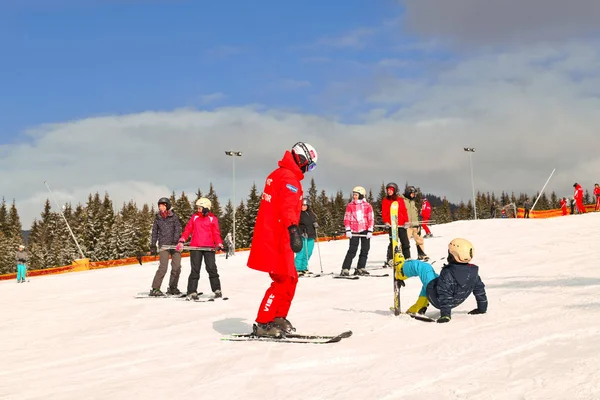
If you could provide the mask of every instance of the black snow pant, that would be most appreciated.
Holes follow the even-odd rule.
[[[349,248],[343,262],[342,269],[350,270],[352,262],[357,253],[359,242],[360,242],[361,249],[358,260],[357,269],[365,268],[370,248],[370,239],[363,237],[357,237],[353,236],[349,241]],[[358,233],[361,235],[366,235],[369,231],[365,231]]]
[[[402,253],[405,259],[410,259],[410,243],[406,229],[402,227],[398,227],[398,237]],[[391,229],[390,234],[389,243],[387,251],[387,261],[393,259]]]
[[[209,280],[212,291],[221,290],[221,286],[215,258],[215,251],[195,250],[190,250],[190,257],[191,271],[188,280],[187,293],[189,294],[197,291],[200,277],[200,272],[202,264],[202,260],[204,259],[206,266],[206,270],[209,276]]]

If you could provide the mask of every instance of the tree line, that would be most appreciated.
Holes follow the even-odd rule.
[[[157,203],[139,205],[132,201],[123,204],[116,211],[108,192],[102,198],[99,193],[89,195],[85,205],[77,204],[74,208],[69,202],[64,205],[61,212],[53,210],[50,201],[46,200],[39,218],[35,219],[30,228],[26,245],[30,258],[28,269],[39,269],[68,265],[75,259],[80,258],[79,248],[90,261],[99,261],[139,256],[149,252],[152,225],[157,211]],[[330,196],[325,190],[318,190],[313,178],[304,192],[319,223],[319,236],[334,236],[342,234],[345,209],[352,196],[340,190]],[[0,207],[0,273],[10,273],[16,270],[15,252],[19,244],[24,244],[22,227],[14,199],[9,207],[3,198]],[[183,191],[178,197],[174,191],[170,196],[173,209],[178,216],[183,229],[196,209],[195,202],[199,197],[208,197],[212,203],[212,211],[219,219],[222,236],[233,231],[233,205],[230,200],[223,208],[211,182],[208,192],[204,194],[199,188],[191,197]],[[261,196],[254,183],[245,199],[235,206],[236,244],[238,248],[246,248],[251,246],[255,223]],[[432,208],[431,220],[438,224],[473,218],[473,206],[471,201],[454,204],[433,194],[422,193],[417,186],[416,202],[419,209],[424,196],[430,201]],[[500,196],[488,193],[477,193],[476,200],[477,218],[491,218],[494,210],[513,203],[520,208],[528,198],[532,202],[538,195],[532,196],[522,193],[516,195],[502,192]],[[384,225],[381,216],[381,203],[386,194],[383,182],[376,196],[370,188],[365,199],[373,205],[376,225]],[[560,199],[553,191],[548,197],[544,192],[536,205],[535,210],[558,209]],[[592,198],[586,190],[584,201],[589,204]],[[65,220],[71,228],[79,247],[72,238]]]

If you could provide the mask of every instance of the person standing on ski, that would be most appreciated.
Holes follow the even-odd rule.
[[[412,236],[417,244],[418,258],[420,260],[426,261],[430,259],[424,251],[424,241],[422,237],[418,234],[418,227],[420,226],[420,222],[418,219],[418,213],[415,201],[416,188],[413,186],[407,186],[402,197],[403,197],[408,214],[410,226],[407,230],[409,240]]]
[[[584,194],[583,189],[581,185],[577,183],[573,184],[574,190],[574,199],[577,210],[578,213],[581,214],[585,213],[585,208],[583,202],[583,198]]]
[[[347,205],[344,218],[344,223],[346,235],[349,239],[349,247],[342,265],[341,276],[349,276],[352,262],[357,253],[359,242],[361,249],[354,275],[369,275],[365,268],[370,248],[370,240],[372,236],[374,225],[374,215],[372,207],[365,198],[366,194],[364,187],[358,186],[352,190],[353,200]]]
[[[427,224],[430,218],[431,214],[431,206],[427,199],[428,198],[423,198],[421,210],[421,216],[422,220],[421,225],[425,232],[424,238],[432,237],[433,236]]]
[[[231,256],[235,255],[235,251],[231,232],[228,232],[226,236],[224,242],[225,240],[226,252],[226,258],[227,260],[229,256]]]
[[[318,228],[318,224],[316,220],[316,216],[310,208],[309,199],[304,197],[302,204],[298,228],[302,237],[303,247],[302,251],[296,253],[295,260],[295,266],[299,276],[302,276],[309,273],[308,268],[308,263],[313,251],[316,238],[316,228]]]
[[[149,295],[155,297],[166,296],[160,289],[163,280],[168,268],[169,256],[171,259],[171,271],[167,293],[170,295],[177,295],[181,294],[178,288],[178,283],[181,270],[181,253],[173,248],[162,248],[162,246],[176,246],[181,233],[181,224],[179,218],[171,209],[171,203],[168,198],[164,197],[158,200],[158,211],[153,222],[150,249],[150,255],[159,255],[159,265],[152,282],[152,287]]]
[[[309,143],[297,142],[290,151],[285,152],[276,169],[267,176],[255,223],[254,233],[247,264],[249,268],[268,273],[272,281],[261,302],[253,329],[254,335],[260,336],[281,337],[296,330],[287,318],[295,293],[298,277],[294,262],[294,254],[303,251],[302,237],[298,228],[303,196],[301,181],[306,173],[316,168],[318,155],[315,149]]]
[[[568,202],[566,197],[563,197],[560,201],[560,205],[562,213],[563,216],[568,215],[567,204]]]
[[[407,260],[395,267],[395,278],[403,281],[411,277],[419,277],[422,283],[422,288],[416,303],[408,309],[407,313],[424,314],[430,304],[439,309],[441,314],[438,323],[446,323],[451,321],[451,310],[464,302],[473,293],[478,306],[467,314],[471,315],[486,314],[488,305],[487,298],[484,284],[479,275],[479,266],[470,263],[474,255],[473,245],[467,239],[455,238],[449,243],[447,261],[438,276],[430,264],[419,260]]]
[[[599,211],[600,209],[600,186],[597,182],[594,186],[594,190],[593,193],[596,199],[595,206],[595,211]]]
[[[190,259],[191,271],[188,279],[187,292],[188,299],[197,300],[199,297],[197,291],[203,259],[206,265],[206,270],[209,276],[209,282],[215,298],[222,298],[222,293],[220,279],[217,269],[215,251],[219,248],[224,248],[217,217],[211,211],[212,202],[207,198],[203,197],[196,201],[197,211],[189,220],[180,238],[176,249],[179,251],[183,250],[184,243],[191,233],[192,237],[190,243],[190,247],[203,247],[211,249],[204,250],[192,249],[190,252]]]
[[[17,264],[17,283],[26,282],[26,275],[27,269],[26,265],[28,261],[28,255],[25,251],[25,245],[19,245],[18,250],[15,257]]]
[[[386,227],[389,231],[389,244],[387,250],[387,257],[385,267],[393,265],[390,262],[393,258],[391,223],[391,205],[395,200],[398,204],[397,233],[401,248],[404,258],[409,259],[411,255],[410,252],[410,242],[408,237],[407,228],[409,225],[409,218],[404,199],[398,195],[398,187],[396,183],[391,182],[386,185],[386,192],[387,196],[382,200],[382,209],[381,211],[382,219]]]

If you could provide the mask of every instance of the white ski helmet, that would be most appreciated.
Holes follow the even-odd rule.
[[[307,143],[301,142],[297,142],[292,148],[291,152],[297,165],[301,168],[302,172],[312,171],[316,167],[318,158],[317,152],[314,147]]]
[[[211,202],[208,198],[202,197],[196,201],[196,206],[205,208],[209,210],[211,209]]]
[[[356,186],[358,187],[354,187],[352,191],[354,193],[358,193],[359,195],[366,196],[366,192],[365,188],[361,186]]]
[[[460,263],[469,263],[472,259],[474,255],[474,249],[472,244],[468,240],[461,238],[455,238],[449,243],[448,248],[449,253],[453,256],[456,261]]]

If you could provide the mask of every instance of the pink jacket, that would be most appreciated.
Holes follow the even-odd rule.
[[[219,247],[222,243],[221,235],[217,217],[213,213],[209,212],[205,217],[200,213],[196,213],[191,217],[184,230],[179,241],[181,242],[187,240],[187,239],[191,233],[193,235],[189,246],[200,247]]]
[[[373,232],[374,222],[373,207],[365,200],[354,200],[347,205],[344,220],[345,229],[355,233],[365,231]]]

